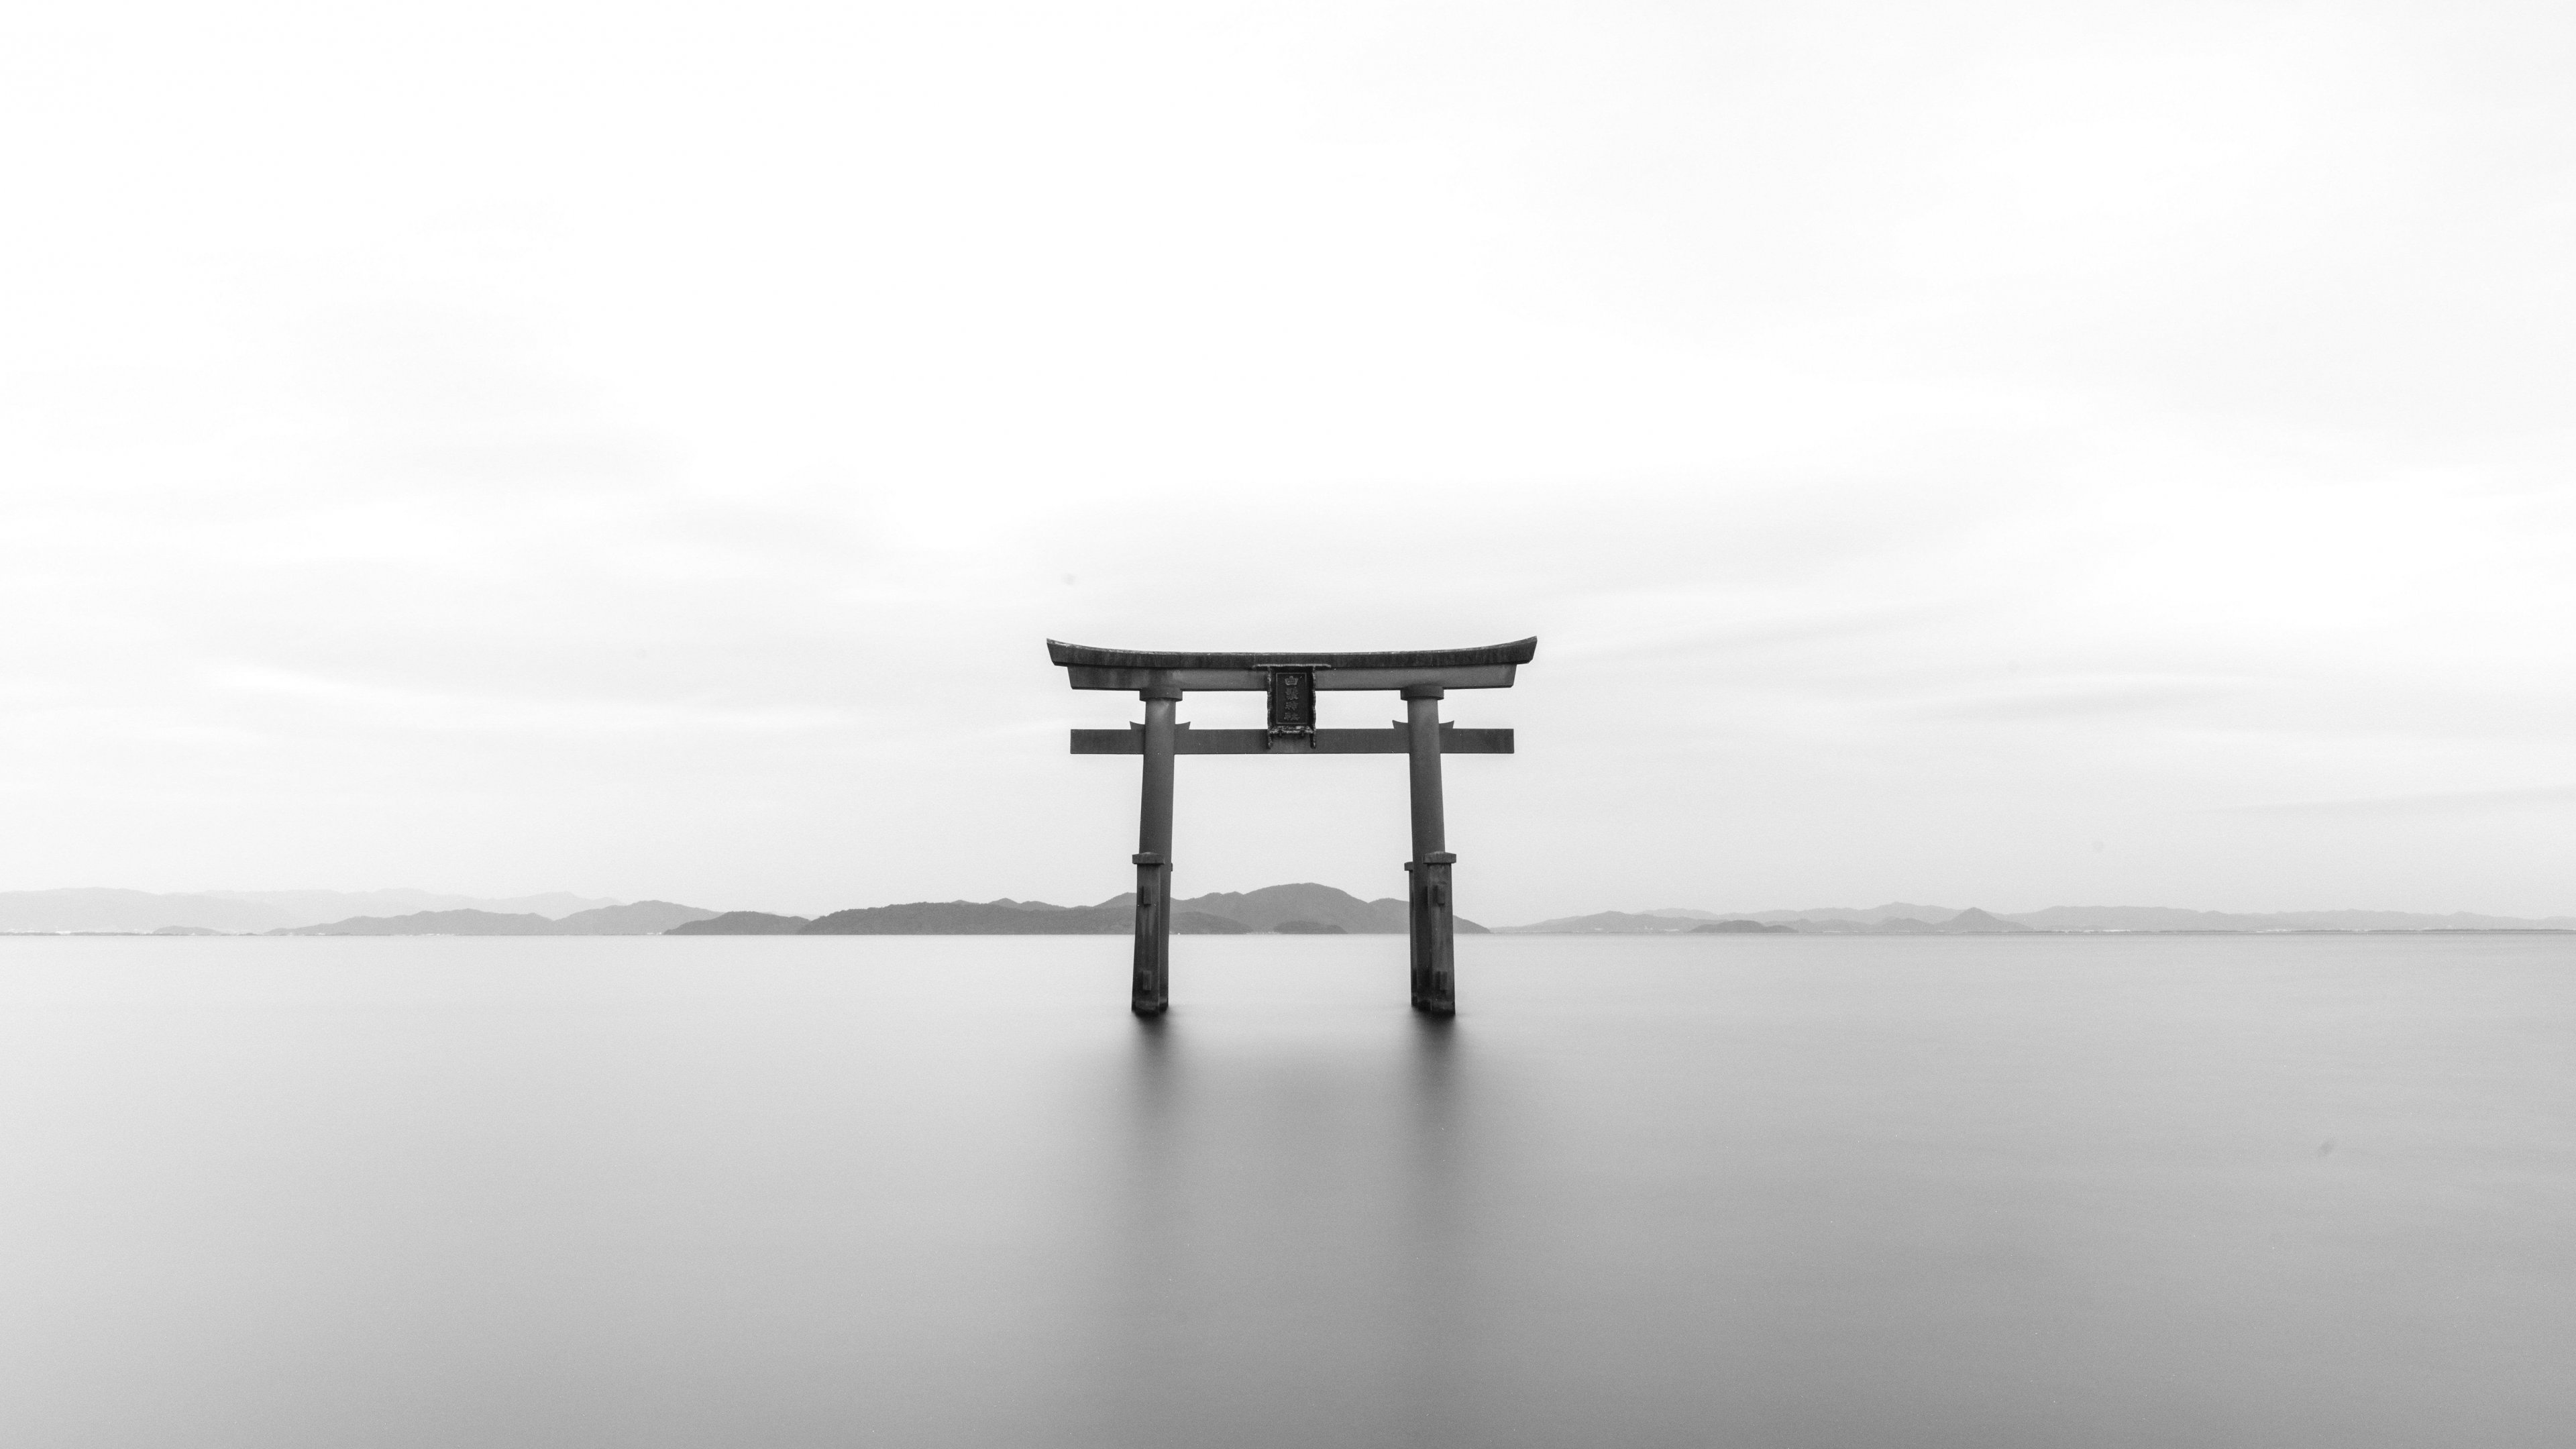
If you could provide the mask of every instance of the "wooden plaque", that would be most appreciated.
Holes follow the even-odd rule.
[[[1270,672],[1268,694],[1268,731],[1274,735],[1310,735],[1316,729],[1315,679],[1313,670],[1279,669]]]

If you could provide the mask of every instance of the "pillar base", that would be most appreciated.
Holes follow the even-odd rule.
[[[1131,981],[1131,1012],[1141,1017],[1158,1017],[1167,1011],[1170,924],[1169,891],[1172,863],[1149,851],[1132,857],[1137,870],[1133,971]]]
[[[1455,854],[1441,851],[1405,865],[1412,878],[1409,898],[1412,1004],[1415,1010],[1434,1016],[1449,1016],[1455,1013],[1454,966],[1454,910],[1451,887]]]

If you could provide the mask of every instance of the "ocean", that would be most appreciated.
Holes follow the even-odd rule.
[[[2576,1441],[2576,936],[1462,937],[1459,1017],[1443,1026],[1411,1016],[1401,937],[1188,937],[1175,940],[1174,1012],[1154,1026],[1128,1016],[1124,938],[0,939],[0,1444],[38,1449],[361,1449],[365,1446],[1877,1446],[2544,1446]]]

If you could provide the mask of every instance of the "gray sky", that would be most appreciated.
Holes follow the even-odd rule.
[[[1130,718],[1134,701],[1068,692],[1040,640],[1215,649],[1428,647],[1543,637],[1515,691],[1452,696],[1453,718],[1520,728],[1521,755],[1449,763],[1461,909],[1498,923],[1591,909],[1929,902],[2576,912],[2576,439],[2569,410],[2576,237],[2576,13],[2560,5],[1476,5],[572,6],[39,6],[0,48],[0,359],[1,887],[554,889],[800,912],[921,897],[1100,899],[1128,884],[1135,765],[1065,755],[1064,728]],[[1185,892],[1311,879],[1392,895],[1405,849],[1400,759],[1185,760],[1176,853]],[[1392,696],[1329,696],[1326,723],[1384,723]],[[1250,723],[1251,697],[1206,697],[1183,718]]]

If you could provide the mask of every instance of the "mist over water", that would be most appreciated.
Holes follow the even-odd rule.
[[[12,1367],[0,1443],[73,1446],[836,1445],[2539,1445],[2576,1421],[2563,1355],[2576,1326],[2576,937],[2466,937],[1461,939],[1461,1017],[1429,1026],[1407,1013],[1401,938],[1208,938],[1176,941],[1173,1015],[1150,1026],[1127,1016],[1123,938],[0,940],[0,1350]]]

